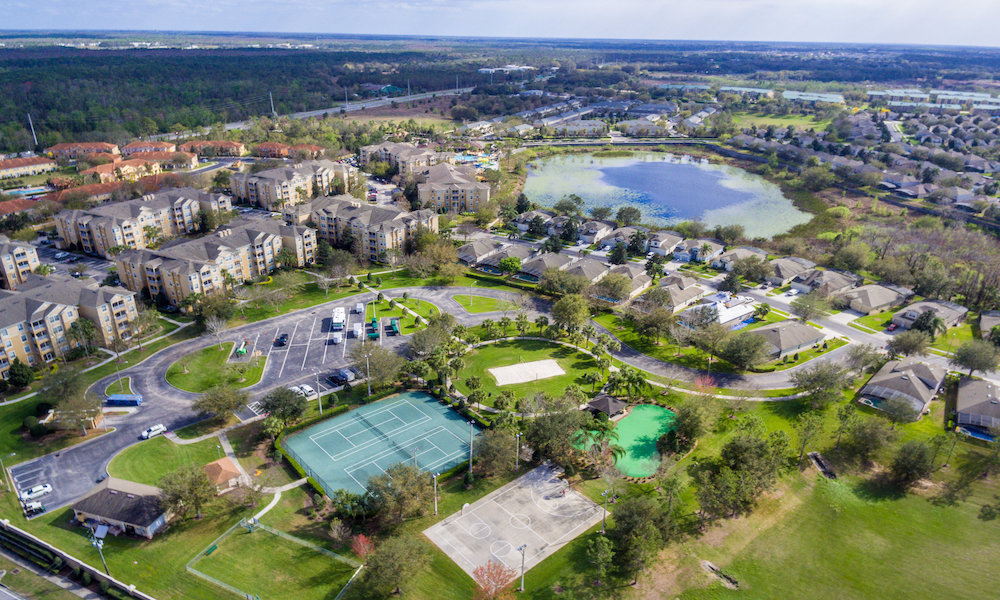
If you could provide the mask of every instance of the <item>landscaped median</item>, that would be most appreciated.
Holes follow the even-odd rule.
[[[440,312],[436,306],[424,300],[416,299],[391,298],[386,294],[382,302],[369,302],[366,307],[365,321],[369,322],[373,317],[377,317],[380,323],[385,324],[385,319],[395,318],[399,319],[401,334],[405,335],[423,328],[430,317]],[[414,313],[422,319],[423,324],[418,326]],[[389,305],[391,300],[394,305]]]
[[[226,384],[236,387],[247,387],[259,383],[266,361],[266,357],[254,357],[245,362],[231,362],[227,360],[234,346],[232,341],[220,345],[213,345],[188,355],[173,363],[168,369],[166,375],[167,382],[175,387],[189,392],[202,393],[216,386]]]

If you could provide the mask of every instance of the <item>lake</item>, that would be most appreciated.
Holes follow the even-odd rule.
[[[796,208],[777,186],[758,176],[738,168],[725,165],[702,163],[699,159],[656,152],[638,152],[628,157],[596,157],[591,154],[558,155],[530,162],[524,192],[528,198],[542,206],[550,206],[568,194],[575,194],[584,199],[586,207],[635,205],[642,210],[644,223],[665,226],[688,220],[699,220],[709,226],[743,224],[747,237],[772,237],[810,220],[811,215]]]

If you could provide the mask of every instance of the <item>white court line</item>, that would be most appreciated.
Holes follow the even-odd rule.
[[[344,440],[352,445],[352,447],[356,447],[356,444],[355,444],[348,438],[342,434],[343,433],[338,432]]]
[[[286,348],[282,362],[281,368],[280,368],[278,376],[279,378],[282,376],[285,365],[289,352],[290,351]],[[294,335],[297,330],[298,322],[296,322],[291,336],[289,338],[289,345],[291,344],[291,340],[294,339]]]
[[[351,449],[332,455],[320,444],[312,440],[315,445],[334,462],[338,462],[360,450],[365,449],[384,442],[380,437],[375,437],[370,442],[361,444],[357,448]],[[427,420],[423,420],[415,423],[410,423],[405,426],[393,430],[385,435],[390,438],[400,432],[422,424]]]
[[[540,534],[530,525],[525,529],[529,531],[542,541],[547,546],[552,544],[553,542],[548,541],[547,539]],[[505,512],[512,517],[517,516],[509,510],[495,498],[491,500],[495,505],[499,507]]]
[[[339,424],[333,425],[319,432],[313,434],[309,436],[310,441],[316,439],[328,433],[344,428],[349,425],[357,422],[356,418],[354,421],[345,421]],[[399,399],[386,406],[371,412],[368,414],[375,415],[381,414],[387,411],[390,411],[397,406],[405,403],[409,405],[409,401],[405,399]]]
[[[314,317],[313,323],[309,331],[309,336],[308,340],[306,344],[306,350],[304,353],[302,363],[299,370],[304,370],[306,361],[308,357],[309,347],[311,346],[312,336],[312,332],[315,328],[316,321],[318,317]]]
[[[379,460],[397,452],[397,448],[389,448],[367,458],[361,460],[350,465],[342,467],[345,472],[353,472],[368,464]],[[402,443],[397,442],[398,450],[408,451],[403,447],[409,444],[411,448],[426,440],[428,436],[436,435],[443,426],[439,426],[420,435],[410,439]],[[450,461],[466,454],[464,449],[447,455],[438,448],[438,451],[442,453],[442,458],[434,462],[425,463],[425,468],[430,469]],[[433,451],[428,449],[418,454],[418,456]]]

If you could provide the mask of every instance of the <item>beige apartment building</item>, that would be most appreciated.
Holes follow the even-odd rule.
[[[120,148],[121,153],[126,156],[139,152],[175,152],[177,149],[176,145],[170,142],[149,140],[144,142],[140,140],[128,144]]]
[[[301,203],[317,196],[328,194],[336,179],[340,179],[348,189],[357,180],[358,174],[356,167],[328,160],[303,161],[291,166],[271,169],[252,174],[248,173],[233,174],[230,179],[231,191],[234,198],[258,205],[268,210],[279,210],[283,207]]]
[[[421,176],[423,182],[418,184],[418,198],[422,207],[438,211],[461,212],[473,212],[489,201],[491,188],[488,183],[478,181],[474,167],[441,163],[427,169]]]
[[[361,147],[359,151],[359,164],[363,167],[374,160],[388,163],[396,168],[399,174],[405,177],[413,176],[437,164],[453,162],[454,153],[436,151],[426,148],[420,148],[408,143],[384,142],[383,143]]]
[[[57,230],[64,244],[79,248],[85,252],[109,257],[115,251],[125,248],[139,249],[147,247],[155,242],[194,232],[199,228],[199,211],[228,211],[232,209],[231,200],[227,195],[209,193],[192,188],[166,188],[134,200],[104,205],[85,210],[64,210],[55,216]]]
[[[129,339],[132,334],[129,323],[138,315],[133,292],[121,288],[100,286],[95,280],[76,280],[69,276],[52,274],[48,276],[31,275],[19,291],[0,291],[0,342],[4,351],[0,354],[0,377],[7,379],[11,362],[17,359],[26,364],[38,367],[61,357],[80,344],[69,337],[70,326],[80,318],[92,320],[101,336],[100,344],[106,345],[116,338]]]
[[[316,228],[316,236],[336,246],[346,245],[348,238],[355,241],[351,245],[365,258],[374,262],[395,263],[403,253],[406,242],[420,226],[438,232],[438,214],[431,210],[423,210],[408,212],[393,206],[378,206],[369,204],[348,195],[335,196],[318,198],[306,204],[285,210],[285,220],[291,223],[303,223],[311,220]]]
[[[26,281],[28,277],[40,263],[35,247],[25,242],[13,241],[4,235],[0,235],[0,274],[2,287],[9,290],[13,290]]]
[[[0,179],[23,177],[35,175],[51,171],[55,169],[57,165],[56,161],[43,157],[26,157],[24,158],[17,158],[0,160]]]
[[[176,306],[185,298],[195,293],[210,294],[226,288],[228,278],[237,283],[242,283],[271,272],[278,266],[279,255],[283,249],[290,249],[298,266],[304,266],[315,261],[316,232],[308,227],[283,224],[270,219],[246,219],[232,224],[210,235],[195,240],[176,240],[156,250],[142,249],[124,251],[114,257],[119,277],[125,287],[136,292],[146,291],[152,298],[162,297]]]

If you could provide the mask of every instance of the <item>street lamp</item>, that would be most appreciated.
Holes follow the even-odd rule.
[[[104,540],[93,537],[91,539],[91,545],[97,549],[101,558],[106,573],[110,576],[110,572],[107,565],[105,558],[103,554],[103,550]]]
[[[319,369],[313,369],[316,380],[316,389],[319,412],[319,414],[321,417],[323,413],[322,400],[322,396],[320,392],[319,377]]]
[[[366,370],[367,378],[366,376],[367,389],[367,393],[369,397],[371,396],[370,373],[370,367],[369,358],[370,354],[365,354],[366,364]]]
[[[438,514],[438,499],[437,484],[437,480],[440,474],[435,472],[432,476],[434,485],[434,515],[437,516]]]
[[[515,470],[519,470],[519,443],[522,433],[518,432],[515,436],[516,440],[516,444],[515,465]]]
[[[470,439],[469,446],[470,444],[469,453],[469,472],[471,476],[472,470],[473,455],[474,431],[474,426],[475,422],[473,420],[469,420],[468,422],[470,426]]]
[[[526,544],[523,544],[516,549],[521,552],[522,556],[521,574],[521,578],[520,587],[519,591],[523,592],[525,588],[524,587],[525,560]]]
[[[222,455],[221,452],[221,445],[218,445],[216,446],[217,450],[217,455],[220,459]]]
[[[3,463],[4,460],[11,457],[16,456],[16,452],[12,452],[7,455],[3,457],[0,457],[0,470],[3,470],[4,474],[4,481],[5,485],[8,485],[8,478],[9,476]],[[12,481],[9,481],[9,488],[13,491],[13,485]]]
[[[602,525],[601,534],[604,535],[605,533],[605,527],[607,511],[607,503],[609,494],[609,490],[604,490],[601,494],[604,500],[604,511],[602,515]]]

